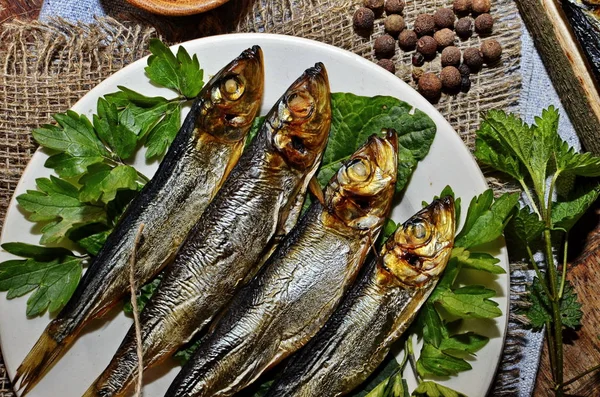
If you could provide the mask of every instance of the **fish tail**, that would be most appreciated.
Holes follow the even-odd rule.
[[[66,344],[60,343],[52,336],[47,328],[18,368],[14,380],[14,384],[19,384],[19,389],[23,389],[21,396],[25,396],[39,381],[65,349]]]

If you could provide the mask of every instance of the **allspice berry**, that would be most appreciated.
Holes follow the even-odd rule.
[[[471,47],[463,50],[463,58],[464,62],[472,71],[476,71],[480,69],[483,64],[483,58],[481,53],[478,48]]]
[[[452,66],[447,66],[442,69],[440,74],[440,78],[442,82],[443,87],[450,91],[455,91],[459,89],[461,85],[462,76],[456,67]]]
[[[480,49],[484,59],[487,64],[492,64],[496,62],[500,59],[502,52],[502,48],[500,44],[497,40],[493,39],[483,41],[481,45]]]
[[[455,33],[451,30],[447,28],[446,28],[436,31],[433,37],[438,44],[438,48],[444,48],[453,45],[455,40]]]
[[[474,22],[472,18],[470,17],[463,17],[458,20],[455,26],[455,29],[458,36],[464,39],[471,37]]]
[[[470,75],[471,71],[468,65],[462,63],[458,68],[459,71],[463,77],[466,76],[468,77]]]
[[[433,73],[427,72],[429,73],[425,73],[419,78],[418,85],[419,92],[426,98],[431,101],[435,100],[440,97],[442,87],[442,83],[439,77]]]
[[[385,35],[380,36],[375,39],[374,46],[375,54],[377,58],[390,58],[394,55],[395,49],[395,39],[388,34],[383,34]]]
[[[441,56],[441,62],[442,66],[459,66],[461,59],[461,53],[460,49],[454,46],[448,46],[442,51]]]
[[[472,0],[472,10],[473,12],[478,14],[487,13],[491,10],[491,5],[490,0]]]
[[[472,8],[472,0],[454,0],[453,5],[453,9],[455,13],[461,15],[470,13]]]
[[[408,30],[404,29],[399,35],[398,39],[399,45],[403,50],[408,51],[412,50],[415,48],[418,38],[416,33],[412,30]]]
[[[424,56],[420,53],[419,52],[415,52],[412,57],[412,65],[418,67],[423,66],[425,60]]]
[[[489,13],[485,13],[480,15],[475,19],[475,29],[478,33],[482,34],[483,33],[489,33],[492,31],[493,27],[493,22],[494,22],[492,17]]]
[[[371,9],[375,14],[376,15],[380,15],[383,13],[384,5],[384,0],[363,0],[364,7]]]
[[[414,25],[414,30],[419,37],[427,35],[432,35],[434,31],[435,27],[435,21],[433,15],[429,14],[419,14],[416,19]]]
[[[386,17],[384,21],[384,31],[394,37],[398,37],[399,33],[403,31],[406,27],[404,19],[401,15],[393,14]]]
[[[429,58],[436,55],[437,50],[437,42],[433,37],[429,36],[422,36],[417,42],[417,51],[426,57]]]
[[[393,61],[389,59],[381,59],[377,62],[377,66],[378,65],[391,73],[395,73],[396,69],[395,65]]]
[[[375,16],[374,12],[370,9],[365,7],[360,7],[362,8],[358,8],[353,17],[353,24],[356,30],[363,31],[369,31],[373,29],[374,22]]]
[[[405,4],[404,0],[386,0],[385,3],[384,8],[387,15],[396,14],[401,14],[405,6]]]
[[[447,8],[440,8],[433,15],[436,28],[440,29],[447,28],[453,28],[456,17],[453,11]]]

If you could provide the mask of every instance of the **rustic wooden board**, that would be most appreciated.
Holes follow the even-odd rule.
[[[2,23],[16,17],[23,19],[35,19],[38,17],[43,1],[44,0],[0,0],[0,23]]]
[[[600,200],[584,216],[574,231],[571,240],[570,255],[577,256],[569,263],[568,278],[573,284],[583,309],[582,328],[577,332],[571,332],[565,335],[564,368],[564,377],[566,381],[600,362]],[[595,397],[600,396],[600,371],[576,381],[568,390],[570,396]],[[546,345],[544,346],[534,396],[539,397],[553,396],[549,389],[551,385],[551,373]]]

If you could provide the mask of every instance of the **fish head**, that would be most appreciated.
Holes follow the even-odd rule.
[[[436,200],[413,216],[400,226],[388,240],[383,248],[381,264],[394,276],[395,280],[405,287],[416,288],[424,287],[437,280],[445,268],[453,247],[455,231],[455,213],[454,200],[450,195]]]
[[[216,139],[226,142],[237,142],[245,138],[250,128],[252,123],[260,108],[264,86],[264,73],[262,49],[258,46],[254,46],[243,52],[215,75],[210,80],[200,94],[202,104],[201,111],[202,117],[198,118],[199,128],[210,133]]]
[[[398,145],[396,131],[390,130],[383,136],[372,135],[363,146],[358,149],[340,168],[332,178],[325,191],[325,203],[329,213],[333,214],[345,224],[354,229],[371,231],[382,225],[389,211],[395,188],[397,173],[397,159]]]
[[[292,84],[267,116],[266,121],[271,127],[271,142],[286,163],[301,171],[308,170],[315,168],[320,160],[326,145],[331,122],[331,106],[330,89],[326,69],[322,63],[318,63],[308,69]]]

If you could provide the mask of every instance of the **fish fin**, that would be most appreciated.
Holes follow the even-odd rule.
[[[15,384],[19,383],[19,389],[23,389],[21,396],[25,396],[39,381],[52,365],[57,358],[62,354],[66,345],[58,342],[50,335],[47,328],[18,368],[13,383]]]
[[[318,181],[314,175],[310,180],[309,185],[309,189],[310,191],[319,202],[323,205],[324,205],[324,194],[322,189]]]

